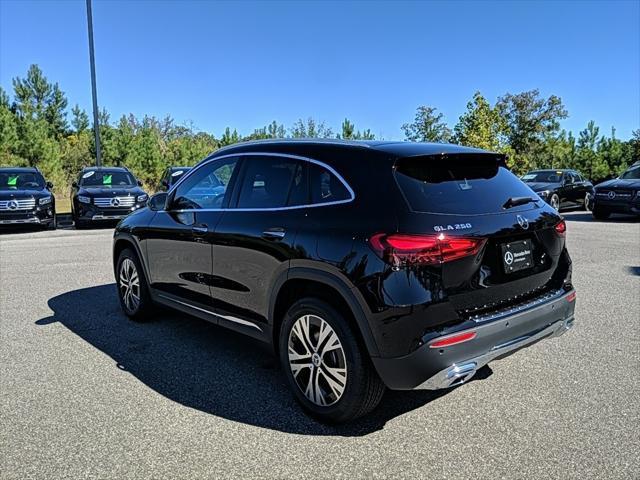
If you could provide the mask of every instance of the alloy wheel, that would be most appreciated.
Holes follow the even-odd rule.
[[[551,199],[550,202],[551,207],[555,209],[555,210],[559,210],[560,204],[559,199],[558,197],[554,195]]]
[[[590,211],[591,195],[588,191],[585,195],[584,204],[584,206],[585,210]]]
[[[121,297],[126,308],[131,312],[135,312],[140,304],[140,289],[139,276],[134,262],[129,258],[125,258],[121,264],[119,275],[119,287]]]
[[[329,406],[339,401],[345,390],[347,379],[347,370],[344,349],[337,334],[326,321],[315,315],[304,315],[296,320],[291,329],[288,341],[288,356],[291,372],[298,386],[308,400],[319,406]]]

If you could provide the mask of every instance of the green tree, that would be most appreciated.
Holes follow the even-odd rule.
[[[444,117],[442,113],[436,114],[436,108],[425,106],[421,106],[417,108],[415,117],[413,123],[406,123],[401,127],[404,132],[406,140],[420,142],[448,142],[451,137],[451,131],[443,120]]]
[[[374,140],[375,136],[369,129],[362,131],[355,129],[355,125],[346,118],[341,125],[341,133],[337,134],[336,138],[340,139],[351,140]]]
[[[232,133],[230,127],[227,127],[219,142],[221,147],[231,145],[240,142],[242,139],[235,128]]]
[[[306,122],[301,119],[298,119],[291,128],[291,138],[330,138],[334,136],[331,128],[326,126],[323,122],[318,122],[311,117],[309,117]]]
[[[460,117],[458,122],[454,128],[454,142],[462,145],[485,149],[492,151],[502,151],[504,144],[503,138],[506,132],[506,125],[497,107],[492,107],[479,91],[476,91],[473,97],[473,100],[467,103],[467,111]]]
[[[89,118],[87,113],[76,104],[72,109],[72,113],[73,117],[72,116],[71,124],[73,128],[76,132],[81,132],[89,128]]]
[[[16,103],[16,111],[21,119],[36,120],[44,120],[52,134],[61,135],[65,133],[68,127],[66,117],[67,99],[57,84],[50,84],[38,65],[31,65],[24,80],[18,77],[13,79],[13,84]]]
[[[536,154],[540,153],[541,148],[544,144],[545,139],[558,132],[560,127],[560,120],[566,118],[568,114],[559,97],[552,95],[548,99],[541,98],[538,89],[515,94],[507,94],[499,98],[496,107],[503,120],[505,127],[506,140],[515,157],[515,162],[523,169],[534,167],[536,162]]]

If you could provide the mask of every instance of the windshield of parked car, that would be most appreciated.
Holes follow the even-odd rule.
[[[620,178],[623,179],[640,179],[640,166],[637,167],[633,168],[632,168],[623,173]]]
[[[559,183],[562,178],[562,172],[552,171],[533,171],[535,172],[530,172],[522,176],[521,180],[525,182],[548,183]]]
[[[115,187],[133,186],[137,184],[136,180],[129,172],[121,171],[113,171],[105,170],[103,171],[91,170],[82,174],[79,185],[85,187],[102,187],[106,188]]]
[[[27,190],[39,190],[44,188],[44,180],[40,174],[33,172],[7,171],[5,170],[0,173],[0,190],[16,190],[20,189]]]

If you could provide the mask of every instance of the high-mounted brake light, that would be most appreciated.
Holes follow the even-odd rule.
[[[439,348],[446,347],[462,343],[471,340],[475,338],[477,333],[474,331],[448,336],[437,340],[429,344],[429,348]]]
[[[372,248],[383,260],[395,266],[438,264],[477,254],[486,239],[462,237],[449,237],[442,233],[434,235],[387,234],[380,233],[372,236],[369,241]]]
[[[565,236],[566,230],[567,229],[566,224],[564,220],[562,220],[557,224],[556,224],[554,228],[557,234],[561,236]]]

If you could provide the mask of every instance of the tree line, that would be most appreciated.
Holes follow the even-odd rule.
[[[407,141],[446,142],[481,148],[507,154],[509,167],[519,175],[533,168],[574,168],[595,181],[613,177],[640,158],[640,129],[633,131],[632,138],[625,141],[617,138],[613,127],[609,136],[602,133],[592,120],[576,137],[560,127],[560,122],[569,115],[558,96],[542,97],[537,89],[516,94],[507,93],[492,104],[477,91],[452,129],[433,106],[419,106],[412,121],[401,126]],[[0,166],[36,166],[55,184],[57,193],[66,193],[81,167],[95,164],[95,144],[88,114],[76,105],[68,111],[68,100],[58,84],[50,82],[37,65],[31,65],[24,78],[13,78],[13,97],[0,88]],[[192,125],[178,125],[171,117],[159,118],[152,116],[137,117],[131,114],[112,121],[106,109],[98,112],[103,164],[126,166],[148,187],[154,188],[165,167],[192,165],[217,149],[240,141],[279,138],[331,138],[361,140],[377,139],[370,129],[358,129],[346,118],[337,132],[323,122],[310,118],[300,119],[288,128],[275,121],[246,135],[228,127],[219,137],[198,130]]]

